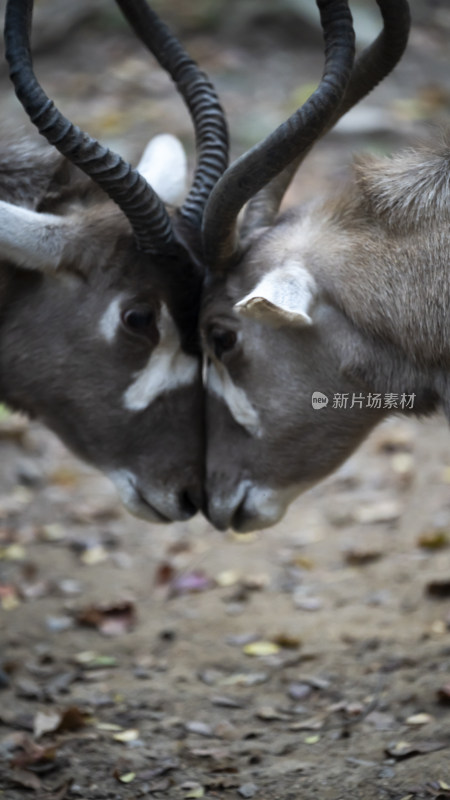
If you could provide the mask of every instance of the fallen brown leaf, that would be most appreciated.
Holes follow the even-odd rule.
[[[9,776],[13,783],[24,788],[29,789],[36,791],[40,791],[42,786],[40,778],[36,774],[29,772],[24,769],[14,769],[10,776]]]
[[[444,548],[450,544],[450,536],[448,530],[438,529],[425,532],[419,536],[418,543],[419,546],[425,549],[434,550]]]
[[[349,549],[345,554],[345,562],[351,566],[363,566],[374,562],[382,558],[382,552],[378,551],[360,548],[361,549]]]
[[[440,687],[437,691],[437,695],[440,702],[444,704],[450,704],[450,683],[448,683]]]
[[[96,628],[105,635],[121,635],[131,630],[134,626],[136,622],[136,609],[135,604],[129,601],[124,601],[108,607],[102,606],[89,606],[79,611],[76,617],[78,624]]]
[[[448,743],[441,741],[426,741],[411,743],[404,741],[400,741],[388,747],[385,751],[388,756],[396,759],[397,760],[403,760],[412,757],[426,754],[448,748]]]
[[[440,580],[434,580],[428,583],[426,587],[426,591],[430,596],[438,598],[446,598],[450,597],[450,579],[444,579]]]

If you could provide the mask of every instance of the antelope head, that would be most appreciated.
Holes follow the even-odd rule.
[[[276,130],[229,167],[213,189],[205,209],[203,224],[204,253],[209,270],[206,280],[201,325],[205,357],[204,374],[207,396],[206,514],[216,527],[244,531],[271,525],[281,517],[291,499],[330,473],[346,458],[384,414],[380,409],[334,408],[331,401],[318,412],[312,405],[313,393],[360,393],[363,379],[358,367],[364,360],[367,343],[353,323],[329,297],[323,275],[325,268],[331,272],[340,242],[332,212],[320,211],[317,203],[277,216],[281,199],[295,171],[314,142],[393,68],[405,48],[410,21],[407,1],[377,0],[385,24],[380,36],[354,61],[354,34],[347,2],[339,0],[317,0],[325,39],[325,70],[320,84],[309,100]],[[238,214],[247,202],[241,224],[237,222]]]
[[[116,484],[125,505],[132,512],[155,522],[188,519],[201,506],[203,470],[203,396],[197,325],[203,273],[199,257],[200,225],[206,199],[227,165],[227,131],[224,116],[212,85],[143,0],[117,0],[132,26],[173,79],[189,109],[196,132],[198,158],[192,186],[182,206],[170,212],[166,203],[177,201],[184,182],[185,158],[178,141],[166,136],[152,142],[136,169],[66,120],[49,99],[34,75],[28,37],[33,0],[8,0],[5,29],[7,58],[17,95],[34,125],[60,154],[34,148],[21,153],[23,164],[12,165],[9,159],[15,148],[0,157],[0,300],[0,393],[5,402],[43,420],[76,453],[107,473]]]

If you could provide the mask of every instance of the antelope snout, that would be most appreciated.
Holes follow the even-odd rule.
[[[212,524],[219,530],[224,530],[231,528],[238,532],[245,533],[257,529],[268,527],[276,523],[283,515],[287,506],[283,490],[278,490],[253,484],[250,480],[243,480],[227,494],[218,480],[215,488],[214,483],[210,482],[206,493],[205,514]]]
[[[184,521],[195,515],[202,506],[202,490],[200,482],[192,482],[181,488],[157,487],[152,485],[148,486],[137,479],[131,471],[124,469],[113,472],[108,475],[113,481],[127,510],[134,515],[145,519],[151,522],[164,523],[179,521]]]

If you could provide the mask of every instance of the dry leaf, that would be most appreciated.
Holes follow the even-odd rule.
[[[449,532],[446,530],[438,529],[423,533],[418,540],[418,545],[423,548],[433,550],[442,548],[448,546],[450,542]]]
[[[447,743],[436,741],[427,741],[416,743],[410,743],[406,741],[400,741],[385,749],[386,754],[390,757],[400,760],[406,759],[412,757],[426,754],[447,748]]]
[[[27,555],[25,548],[21,545],[17,543],[13,543],[6,547],[0,548],[0,559],[11,561],[24,561]]]
[[[222,678],[218,683],[223,686],[244,686],[251,687],[266,682],[268,679],[268,674],[263,672],[256,672],[252,673],[235,673],[229,676]]]
[[[117,666],[117,659],[113,656],[99,654],[93,651],[84,651],[77,654],[74,658],[75,662],[81,666],[84,670],[94,670],[112,668]]]
[[[450,704],[450,683],[448,683],[440,687],[437,691],[437,695],[440,702],[446,704]]]
[[[226,588],[232,586],[240,582],[241,577],[241,573],[234,570],[226,570],[221,572],[216,575],[215,580],[217,585],[222,588]]]
[[[383,555],[381,551],[360,548],[349,549],[345,554],[345,560],[348,565],[353,566],[363,566],[374,562],[380,559]]]
[[[139,738],[139,731],[136,729],[128,729],[114,734],[113,737],[114,740],[122,743],[127,743],[135,741]]]
[[[136,773],[132,772],[131,772],[118,776],[118,779],[121,783],[128,784],[134,781],[136,777]]]
[[[297,649],[301,646],[302,642],[300,638],[286,633],[280,633],[273,637],[273,642],[277,645],[282,648],[291,649]]]
[[[288,720],[289,716],[285,714],[279,712],[274,708],[269,706],[265,706],[258,709],[255,715],[260,719],[268,721],[279,720]]]
[[[47,733],[56,731],[61,721],[61,714],[58,712],[51,712],[39,711],[34,718],[34,734],[35,738],[39,738],[43,735]]]
[[[83,551],[80,557],[80,561],[87,566],[95,566],[108,560],[109,554],[105,548],[101,545],[95,545],[88,548]]]
[[[323,727],[324,723],[324,718],[321,716],[317,716],[293,723],[288,728],[295,731],[300,730],[319,730]]]
[[[446,598],[450,597],[450,579],[444,579],[442,580],[435,580],[428,583],[426,588],[429,595],[433,597],[440,598]]]
[[[201,786],[196,787],[198,788],[194,788],[187,792],[184,796],[187,800],[195,800],[198,798],[203,798],[205,794],[205,789]]]
[[[12,611],[16,609],[20,604],[19,598],[15,587],[11,585],[0,585],[0,608],[4,611]]]
[[[406,720],[406,724],[413,726],[421,726],[429,723],[433,721],[433,717],[429,714],[425,713],[419,713],[410,716]]]
[[[85,726],[87,716],[74,705],[61,712],[49,712],[41,711],[37,713],[34,722],[34,732],[36,739],[47,733],[55,732],[72,731],[79,730]]]
[[[401,516],[403,508],[401,504],[395,500],[388,500],[379,502],[364,504],[353,509],[352,515],[354,520],[361,524],[383,523],[395,521]]]
[[[154,584],[157,586],[166,586],[174,579],[175,575],[175,568],[171,564],[167,562],[162,562],[157,568],[154,577]]]
[[[202,592],[211,588],[215,585],[213,580],[200,570],[196,571],[186,572],[174,576],[174,578],[170,581],[169,592],[169,597],[174,597],[181,596],[185,594]]]
[[[42,787],[41,781],[39,777],[33,773],[29,772],[24,769],[15,769],[7,776],[16,784],[24,788],[29,789],[36,791],[40,791]]]
[[[102,634],[112,636],[125,634],[133,628],[136,622],[136,609],[134,604],[130,601],[124,601],[108,607],[104,606],[90,606],[78,612],[76,619],[79,624],[97,628]]]
[[[243,651],[246,655],[251,656],[266,656],[278,654],[280,650],[280,646],[272,641],[258,641],[252,642],[244,646]]]
[[[207,737],[212,737],[213,733],[212,727],[208,724],[201,721],[193,720],[185,724],[185,727],[188,732]]]

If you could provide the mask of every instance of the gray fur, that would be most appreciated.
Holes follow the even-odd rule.
[[[112,300],[121,295],[124,307],[150,306],[157,321],[163,301],[170,309],[177,301],[177,285],[149,256],[137,251],[129,224],[122,212],[88,179],[47,146],[24,142],[0,148],[0,199],[38,211],[44,211],[64,217],[72,234],[56,274],[17,268],[12,262],[0,261],[0,400],[44,421],[75,453],[109,474],[132,475],[137,502],[133,509],[151,519],[166,520],[189,518],[201,502],[202,450],[200,364],[196,383],[163,393],[143,411],[131,412],[124,407],[123,394],[145,364],[157,343],[157,328],[154,341],[131,334],[120,327],[110,342],[100,335],[99,322]]]
[[[209,516],[217,526],[248,530],[276,522],[286,508],[283,500],[277,513],[263,515],[251,499],[254,488],[258,497],[292,489],[291,497],[326,476],[342,463],[389,410],[355,406],[344,410],[328,406],[315,411],[311,404],[312,392],[319,391],[332,398],[335,393],[415,395],[413,409],[403,413],[427,414],[441,406],[450,420],[450,151],[448,140],[410,150],[389,159],[358,159],[348,185],[335,196],[286,213],[270,228],[260,232],[239,264],[224,278],[217,277],[206,293],[203,315],[203,338],[210,359],[215,359],[212,332],[232,330],[238,333],[238,344],[221,358],[233,382],[242,389],[259,414],[263,433],[256,439],[238,425],[224,404],[213,395],[208,398],[207,496]],[[296,262],[312,276],[317,287],[311,314],[312,326],[298,329],[288,324],[275,328],[254,319],[239,317],[234,307],[266,274],[286,262]]]

